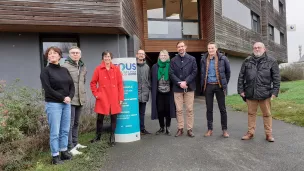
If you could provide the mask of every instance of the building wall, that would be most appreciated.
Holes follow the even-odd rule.
[[[244,60],[244,58],[243,57],[239,57],[235,56],[227,55],[230,63],[231,73],[231,77],[228,85],[228,89],[227,91],[228,95],[237,94],[237,85],[238,77],[242,64]]]
[[[0,32],[0,80],[7,80],[9,83],[18,78],[21,80],[23,85],[29,86],[35,88],[41,88],[40,77],[41,68],[39,33],[6,33]],[[80,34],[79,37],[81,50],[82,50],[83,59],[88,68],[86,88],[88,93],[87,94],[88,98],[92,97],[89,85],[92,77],[93,72],[97,65],[99,65],[101,61],[101,55],[103,51],[107,50],[112,52],[114,57],[127,57],[127,39],[125,35],[105,35],[84,34]]]
[[[36,33],[6,33],[0,32],[0,80],[5,80],[9,83],[17,79],[17,78],[21,79],[22,83],[27,86],[35,88],[40,88],[40,81],[39,77],[41,69],[39,45],[39,35]]]

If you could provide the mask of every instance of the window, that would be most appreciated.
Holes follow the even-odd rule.
[[[148,28],[148,38],[153,39],[199,39],[199,25],[198,8],[198,4],[197,0],[147,0],[147,6]]]
[[[253,12],[251,12],[252,18],[252,30],[259,33],[260,31],[260,17],[256,14]]]
[[[284,36],[284,35],[281,31],[280,34],[280,44],[283,45],[284,45],[284,39],[285,41]]]
[[[44,55],[46,50],[50,47],[52,46],[56,46],[61,49],[62,53],[62,57],[60,61],[60,64],[63,64],[69,54],[69,48],[73,46],[78,46],[79,48],[79,42],[78,37],[71,35],[72,36],[62,35],[42,35],[40,36],[41,52],[41,59],[42,65],[41,63],[42,68],[47,66],[48,65],[48,61],[46,56]]]
[[[268,27],[269,39],[274,41],[274,27],[273,26],[269,24]]]
[[[279,12],[280,14],[284,14],[284,6],[282,2],[280,0],[279,3]]]

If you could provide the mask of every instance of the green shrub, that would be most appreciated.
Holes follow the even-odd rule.
[[[280,70],[281,80],[284,81],[289,81],[304,80],[304,63],[293,63],[295,64],[291,64],[288,66],[282,67]]]
[[[34,89],[19,85],[20,80],[16,80],[15,82],[9,85],[4,87],[2,83],[2,91],[0,99],[1,108],[0,106],[1,122],[2,128],[0,131],[0,143],[7,142],[11,142],[15,140],[19,140],[25,136],[37,135],[36,134],[46,128],[46,117],[44,111],[42,91]]]

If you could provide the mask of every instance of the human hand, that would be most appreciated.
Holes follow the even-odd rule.
[[[240,96],[245,97],[245,93],[243,91],[240,95]]]
[[[121,106],[123,103],[123,101],[118,102],[120,103]]]
[[[276,97],[277,96],[273,95],[271,96],[271,100],[275,99]]]
[[[180,87],[184,89],[188,88],[186,81],[182,81],[180,84]]]
[[[71,98],[67,96],[67,97],[64,98],[64,103],[69,104],[71,102]]]

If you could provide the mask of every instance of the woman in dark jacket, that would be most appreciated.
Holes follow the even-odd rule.
[[[43,88],[45,92],[46,109],[47,117],[49,125],[50,133],[50,144],[52,156],[52,164],[63,164],[62,160],[70,160],[71,156],[69,153],[67,148],[68,144],[68,139],[70,126],[71,112],[71,100],[74,96],[75,90],[74,84],[71,76],[69,72],[66,68],[60,66],[59,61],[62,55],[61,50],[57,47],[51,47],[46,50],[45,55],[48,59],[49,65],[42,70],[40,77]],[[61,153],[59,158],[59,152]]]
[[[171,122],[171,118],[175,118],[176,114],[173,94],[171,81],[170,81],[169,77],[170,59],[167,51],[166,50],[162,50],[159,54],[159,58],[157,63],[153,65],[152,70],[152,78],[151,76],[152,83],[151,88],[152,86],[152,106],[151,111],[152,109],[152,115],[151,116],[152,120],[157,119],[159,120],[160,128],[156,133],[156,135],[166,133],[164,134],[171,135],[170,128]],[[165,122],[165,117],[166,119],[166,125]]]

